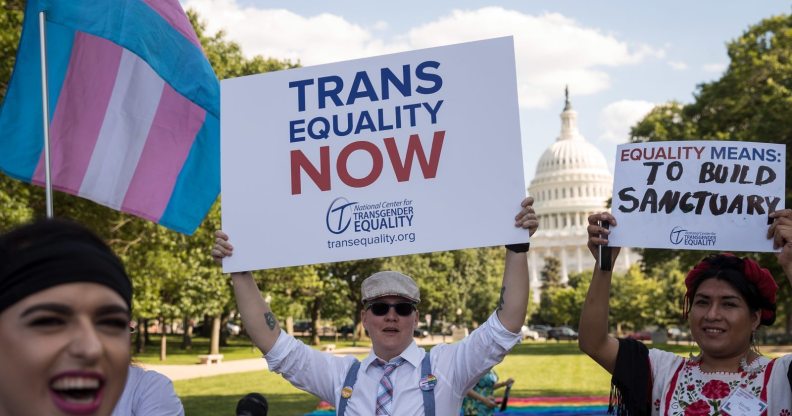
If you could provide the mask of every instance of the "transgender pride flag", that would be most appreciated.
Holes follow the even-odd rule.
[[[44,184],[44,165],[38,19],[38,11],[45,10],[47,18],[47,48],[52,180],[53,188],[89,199],[106,206],[148,219],[180,232],[192,234],[204,217],[219,193],[219,83],[178,0],[28,0],[24,24],[14,71],[0,114],[0,170],[14,178],[40,185]]]

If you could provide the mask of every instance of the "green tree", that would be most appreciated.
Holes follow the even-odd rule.
[[[650,306],[655,312],[654,323],[665,328],[676,325],[684,324],[682,317],[682,301],[686,289],[684,284],[685,274],[681,271],[678,258],[653,267],[648,277],[658,283]]]
[[[465,317],[466,322],[472,320],[480,324],[486,321],[496,308],[500,293],[504,269],[504,263],[505,251],[501,246],[468,250],[474,257],[475,262],[469,263],[462,273],[467,278],[466,301],[463,308],[466,312]]]
[[[17,46],[21,32],[24,4],[23,0],[0,0],[0,46],[0,98],[4,97],[14,65]],[[4,175],[0,175],[0,231],[4,231],[18,224],[31,220],[35,216],[33,207],[36,202],[36,197],[31,192],[31,188],[27,185],[14,180]]]
[[[557,257],[546,257],[544,265],[540,273],[543,284],[543,288],[556,287],[562,286],[561,263]]]
[[[638,266],[633,266],[624,274],[614,274],[611,291],[610,310],[610,322],[615,325],[617,334],[621,335],[625,327],[634,330],[638,330],[655,323],[654,299],[660,294],[660,286],[655,280],[647,279]]]
[[[556,315],[557,309],[553,303],[553,299],[557,296],[557,294],[563,287],[561,280],[561,264],[559,259],[555,257],[549,256],[545,258],[544,266],[540,272],[542,283],[542,291],[540,297],[539,307],[537,314],[541,322],[557,325],[562,322],[568,320],[563,316]]]
[[[15,60],[16,51],[21,31],[24,7],[24,2],[21,0],[0,0],[0,9],[3,11],[0,14],[0,59],[0,90],[0,97],[5,95]]]
[[[631,129],[631,141],[658,141],[695,139],[714,140],[756,141],[787,144],[786,161],[792,154],[792,122],[792,61],[792,15],[783,14],[767,18],[750,27],[738,38],[727,43],[727,50],[730,62],[726,72],[717,80],[698,85],[692,103],[684,105],[673,102],[657,107]],[[769,268],[779,281],[779,315],[783,316],[787,334],[792,332],[792,291],[772,253],[752,254],[764,266]],[[702,252],[647,249],[642,252],[647,269],[651,269],[672,259],[678,259],[681,269],[689,269],[708,252]],[[787,163],[785,175],[786,184],[792,183],[792,164]],[[788,187],[785,207],[792,207],[792,188]]]

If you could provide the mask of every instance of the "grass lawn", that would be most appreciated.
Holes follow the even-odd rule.
[[[200,337],[193,338],[192,348],[188,351],[179,347],[182,339],[181,335],[167,335],[167,352],[166,361],[160,361],[160,345],[161,337],[157,335],[151,335],[151,344],[147,345],[145,353],[133,355],[133,360],[143,364],[170,365],[177,365],[194,364],[198,362],[197,355],[207,354],[209,350],[209,339]],[[224,361],[254,358],[261,358],[261,352],[253,346],[247,336],[230,338],[227,346],[220,348],[220,353],[224,355]],[[337,349],[352,346],[352,341],[342,340],[336,342],[330,337],[322,337],[321,341],[323,345],[328,344],[335,344]],[[297,337],[307,344],[311,342],[307,337]],[[370,347],[370,343],[363,343],[357,342],[358,346]]]
[[[576,342],[563,341],[559,343],[553,342],[526,343],[518,345],[496,369],[501,379],[514,378],[515,382],[512,392],[513,397],[535,396],[608,395],[610,386],[610,376],[591,359],[579,352]],[[232,415],[238,400],[247,393],[256,391],[265,395],[270,403],[270,416],[302,415],[314,409],[318,399],[293,387],[278,375],[268,372],[252,372],[174,382],[176,389],[184,404],[186,414],[192,416],[215,416]],[[662,348],[685,355],[692,350],[689,346],[667,345]]]

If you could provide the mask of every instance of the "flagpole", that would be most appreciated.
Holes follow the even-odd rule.
[[[48,87],[47,77],[46,28],[46,18],[44,10],[39,12],[40,42],[42,95],[43,115],[43,120],[45,168],[45,183],[46,205],[46,212],[47,218],[53,218],[53,205],[50,160],[49,120]]]

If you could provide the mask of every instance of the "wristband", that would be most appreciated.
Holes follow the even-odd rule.
[[[504,247],[507,249],[515,253],[523,253],[528,251],[530,247],[530,243],[518,243],[516,244],[509,244]]]

